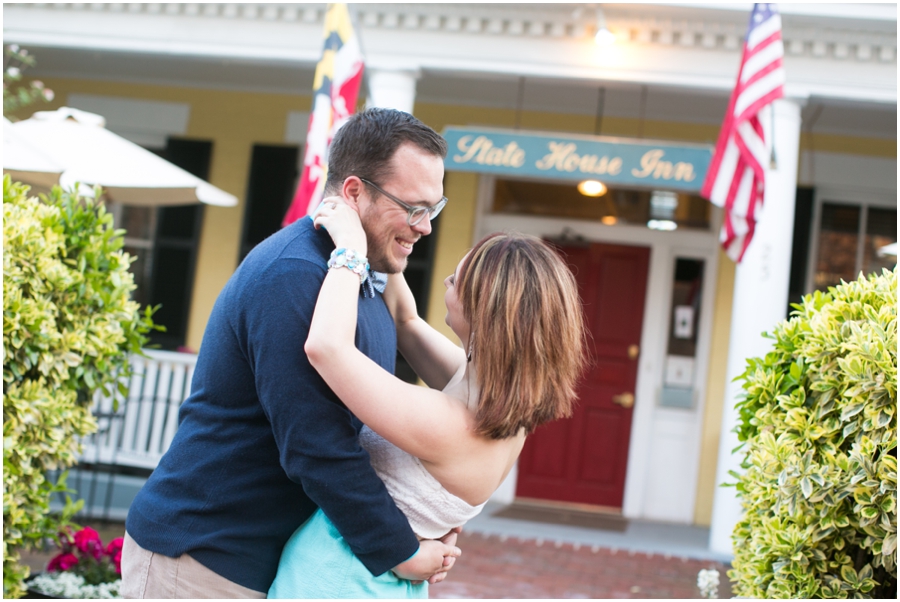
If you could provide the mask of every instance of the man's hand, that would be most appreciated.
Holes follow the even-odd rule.
[[[455,560],[461,554],[461,550],[454,545],[445,543],[441,540],[422,540],[418,553],[406,561],[393,568],[394,574],[401,578],[416,582],[427,580],[433,584],[442,581]],[[452,542],[456,541],[456,533],[452,532],[443,538],[445,539],[452,536]]]

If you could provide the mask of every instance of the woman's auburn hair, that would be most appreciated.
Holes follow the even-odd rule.
[[[574,277],[559,254],[539,238],[519,233],[493,233],[478,242],[461,265],[455,285],[464,316],[469,323],[471,340],[467,342],[478,379],[480,397],[476,414],[476,433],[495,439],[514,437],[523,427],[528,434],[541,424],[571,415],[576,398],[575,385],[585,365],[585,333],[583,313]]]

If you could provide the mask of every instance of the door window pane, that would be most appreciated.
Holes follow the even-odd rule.
[[[709,229],[711,214],[711,204],[697,195],[663,190],[658,191],[610,187],[606,193],[598,197],[585,196],[578,191],[576,183],[568,184],[496,178],[492,212],[506,214],[568,218],[595,221],[608,225],[646,225],[652,220],[663,220],[678,228]]]
[[[862,267],[865,274],[880,273],[883,268],[892,269],[896,263],[896,256],[879,256],[878,249],[897,241],[897,210],[890,209],[869,208],[866,227],[866,234],[863,255]]]
[[[154,234],[155,224],[155,207],[121,205],[121,215],[118,226],[126,230],[125,237],[133,239],[152,240]]]
[[[197,223],[201,217],[202,204],[193,204],[182,206],[166,207],[160,208],[159,223],[157,231],[157,238],[171,240],[192,241],[194,237]]]
[[[670,311],[670,324],[664,373],[664,381],[660,401],[661,406],[689,408],[693,407],[695,384],[695,360],[703,283],[704,261],[699,259],[677,258],[676,262]]]
[[[855,279],[859,224],[861,208],[857,206],[823,203],[814,283],[815,289],[824,290],[839,283],[842,279],[846,281]]]

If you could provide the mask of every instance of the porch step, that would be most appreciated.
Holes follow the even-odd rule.
[[[616,532],[625,532],[628,526],[628,520],[620,514],[569,507],[560,505],[540,504],[518,501],[492,514],[493,517],[513,519],[565,525]]]

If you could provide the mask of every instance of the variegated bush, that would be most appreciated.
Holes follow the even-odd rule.
[[[775,346],[764,358],[750,359],[743,378],[746,397],[738,403],[740,418],[737,430],[744,455],[743,474],[734,474],[745,514],[732,533],[735,557],[730,575],[737,596],[757,598],[895,598],[897,577],[897,307],[896,268],[806,296],[789,319],[777,325],[772,336]]]
[[[142,312],[129,296],[134,287],[129,256],[122,251],[122,231],[113,230],[112,219],[102,206],[55,188],[45,203],[27,195],[28,186],[13,183],[8,175],[4,177],[3,218],[3,402],[4,434],[3,548],[4,598],[21,596],[28,569],[20,563],[20,552],[57,533],[71,515],[72,507],[61,515],[49,514],[50,495],[65,488],[64,481],[54,483],[45,478],[48,470],[69,467],[76,461],[78,438],[97,429],[88,407],[94,391],[118,385],[116,375],[125,367],[128,353],[139,351],[152,324],[151,311]]]

